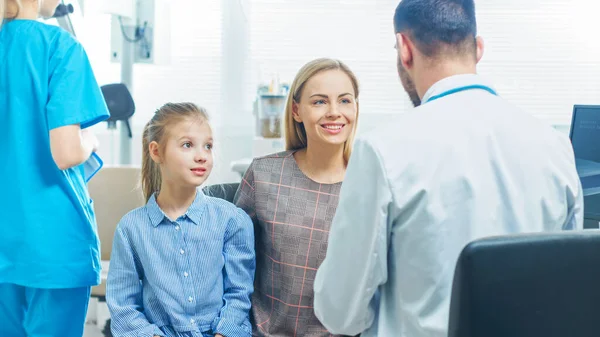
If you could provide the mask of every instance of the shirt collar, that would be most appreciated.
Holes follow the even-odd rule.
[[[185,214],[195,225],[200,225],[201,217],[206,206],[205,201],[206,198],[204,194],[201,189],[197,189],[196,197],[193,202],[188,209]],[[165,214],[159,206],[156,201],[156,194],[153,194],[148,201],[145,207],[149,217],[151,223],[154,228],[160,225],[167,216]]]
[[[494,89],[489,81],[479,75],[475,74],[463,74],[459,75],[454,75],[443,79],[437,82],[429,88],[423,97],[422,102],[425,103],[433,97],[454,89],[474,85],[482,85]]]
[[[200,224],[203,212],[206,207],[206,197],[201,189],[197,189],[196,197],[193,203],[188,209],[186,213],[187,217],[196,225]]]

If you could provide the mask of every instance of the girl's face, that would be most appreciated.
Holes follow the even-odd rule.
[[[213,142],[212,131],[208,121],[201,119],[185,119],[185,120],[169,126],[164,138],[161,142],[161,148],[157,142],[150,143],[150,153],[154,161],[160,165],[161,174],[163,182],[186,188],[191,187],[197,187],[203,184],[211,173],[213,166],[213,156],[212,152]]]

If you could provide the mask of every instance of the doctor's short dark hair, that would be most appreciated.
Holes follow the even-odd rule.
[[[416,45],[419,51],[428,57],[442,56],[447,53],[461,54],[468,53],[476,54],[476,43],[477,29],[474,0],[402,0],[397,7],[394,17],[394,23],[395,33],[407,34]]]

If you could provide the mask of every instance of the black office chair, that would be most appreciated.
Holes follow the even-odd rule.
[[[136,109],[134,101],[132,96],[126,85],[122,83],[118,83],[101,86],[101,90],[110,113],[110,117],[106,120],[109,129],[116,129],[116,123],[120,121],[124,122],[127,129],[129,138],[132,138],[132,133],[130,123],[130,119],[134,114]]]
[[[600,231],[586,230],[587,231],[512,236],[484,239],[473,242],[462,251],[456,267],[451,302],[448,337],[600,337]]]
[[[223,199],[232,202],[239,186],[239,183],[226,183],[222,184],[218,184],[206,186],[202,189],[205,195],[209,196]]]

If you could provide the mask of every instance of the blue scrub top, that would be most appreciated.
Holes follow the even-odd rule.
[[[86,128],[108,118],[109,113],[84,49],[69,33],[60,28],[29,20],[13,20],[5,23],[0,29],[0,242],[0,283],[9,283],[38,288],[69,288],[91,286],[99,283],[100,264],[99,243],[93,207],[85,183],[82,166],[60,171],[53,159],[50,148],[49,130],[77,123]]]

